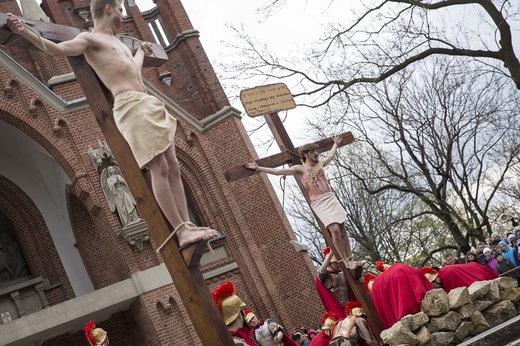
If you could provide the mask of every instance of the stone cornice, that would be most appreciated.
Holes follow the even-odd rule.
[[[85,97],[70,101],[66,101],[64,100],[36,78],[11,57],[4,51],[0,49],[0,64],[12,73],[19,80],[26,85],[40,97],[42,102],[47,103],[62,113],[66,113],[90,107]]]
[[[199,37],[200,34],[198,30],[193,29],[191,30],[187,30],[177,35],[176,36],[173,40],[171,44],[164,48],[166,52],[168,52],[172,50],[182,41],[190,37]]]

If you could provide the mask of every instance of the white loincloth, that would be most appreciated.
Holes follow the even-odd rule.
[[[320,195],[311,203],[311,207],[318,217],[323,224],[327,227],[332,224],[335,223],[341,224],[345,222],[345,219],[347,214],[345,210],[341,205],[335,195],[331,192],[327,192]]]
[[[139,91],[126,91],[116,95],[114,103],[113,112],[115,122],[119,130],[128,143],[137,162],[140,168],[145,167],[147,163],[155,157],[168,149],[172,144],[176,129],[177,120],[167,112],[164,103],[159,100],[155,97]]]

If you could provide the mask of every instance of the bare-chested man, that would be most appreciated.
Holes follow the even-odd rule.
[[[197,227],[190,222],[178,163],[173,142],[176,126],[176,119],[168,114],[163,103],[156,98],[147,94],[142,78],[141,72],[144,56],[152,53],[151,45],[145,42],[133,57],[128,48],[115,36],[115,32],[123,27],[122,0],[91,0],[90,7],[94,23],[93,32],[82,32],[72,40],[56,43],[40,37],[31,30],[27,30],[22,21],[12,14],[8,14],[7,25],[12,32],[23,36],[30,41],[38,48],[52,56],[77,56],[83,54],[98,76],[114,97],[114,119],[118,128],[129,144],[140,168],[148,167],[151,176],[152,188],[156,199],[165,216],[175,229],[180,248],[202,240],[214,238],[219,232],[212,229]]]
[[[317,144],[306,145],[301,148],[300,156],[304,163],[301,165],[295,165],[289,168],[279,169],[259,166],[254,162],[248,162],[244,164],[246,168],[275,175],[295,175],[302,181],[309,195],[311,203],[311,207],[325,227],[330,231],[335,248],[341,257],[340,261],[344,261],[348,268],[353,269],[360,265],[360,262],[350,261],[351,251],[347,236],[344,222],[346,217],[346,212],[332,192],[323,168],[332,161],[335,155],[338,145],[342,139],[341,135],[333,137],[334,144],[326,157],[322,160],[319,159],[318,146]]]

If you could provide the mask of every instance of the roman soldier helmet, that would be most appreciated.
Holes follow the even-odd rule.
[[[94,325],[94,320],[92,320],[86,324],[83,329],[85,330],[86,337],[92,346],[102,345],[105,340],[107,336],[107,332],[104,330],[100,328],[96,328],[95,323]]]
[[[253,311],[246,309],[244,310],[245,318],[245,322],[249,324],[249,322],[250,322],[252,318],[256,316],[253,312]]]
[[[338,315],[334,313],[330,312],[326,312],[323,316],[320,322],[322,325],[322,330],[331,330],[334,325],[338,319]]]
[[[390,265],[384,263],[383,261],[379,260],[375,262],[376,266],[379,271],[379,272],[383,272],[390,268]]]
[[[231,282],[227,281],[216,288],[212,294],[213,298],[223,317],[225,324],[229,325],[236,320],[238,316],[246,305],[235,293],[235,288]]]
[[[420,268],[420,270],[426,277],[430,282],[433,282],[436,278],[438,275],[437,271],[434,268],[427,266]]]
[[[362,304],[358,301],[349,301],[345,306],[345,313],[348,317],[350,315],[357,316],[367,316],[362,307]]]
[[[326,246],[328,247],[324,248],[322,254],[323,252],[324,257],[325,257],[329,254],[331,250],[330,246]],[[330,263],[338,262],[337,261],[337,260],[335,256],[336,255],[332,255],[331,260],[330,258]]]
[[[364,285],[365,291],[370,293],[372,289],[372,286],[374,281],[377,277],[376,275],[369,273],[365,275],[364,281]]]

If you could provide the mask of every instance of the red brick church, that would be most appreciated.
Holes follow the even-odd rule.
[[[124,216],[118,213],[106,184],[107,167],[118,167],[66,58],[52,58],[41,52],[1,46],[0,58],[0,345],[88,345],[82,327],[91,319],[109,333],[111,344],[141,346],[198,345],[200,342],[160,255],[154,252],[158,245],[151,240],[146,224],[138,214]],[[315,269],[306,253],[297,251],[290,241],[296,239],[272,187],[265,175],[257,175],[232,183],[225,181],[223,171],[257,155],[242,124],[240,111],[231,107],[198,38],[199,32],[193,28],[180,0],[157,0],[155,9],[143,12],[131,0],[126,2],[127,17],[124,28],[127,35],[163,45],[170,61],[157,68],[146,68],[143,73],[148,93],[156,95],[179,120],[175,142],[193,221],[224,231],[212,243],[215,253],[205,252],[201,262],[201,271],[210,291],[227,279],[234,283],[241,298],[262,317],[275,317],[289,329],[297,325],[314,327],[323,312],[314,287]],[[22,10],[13,0],[0,0],[0,12],[7,12],[87,30],[92,24],[88,1],[68,0],[44,0],[40,7],[32,0],[22,0]]]

